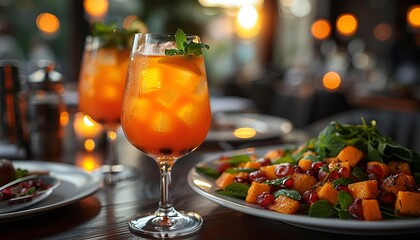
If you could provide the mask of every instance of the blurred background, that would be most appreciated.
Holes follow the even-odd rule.
[[[203,41],[211,46],[210,50],[205,52],[207,73],[212,96],[233,96],[251,100],[259,113],[284,117],[292,121],[296,127],[301,127],[331,115],[359,107],[393,110],[403,112],[418,112],[420,103],[420,74],[419,70],[420,28],[420,6],[413,0],[397,1],[375,0],[358,1],[346,0],[335,1],[331,0],[169,0],[0,0],[0,59],[18,59],[20,66],[20,74],[24,78],[38,69],[39,60],[52,60],[55,64],[55,70],[63,75],[65,89],[71,91],[77,89],[79,70],[85,35],[91,34],[91,24],[96,21],[108,23],[115,22],[122,26],[135,26],[150,32],[175,32],[179,27],[188,33],[200,35]]]

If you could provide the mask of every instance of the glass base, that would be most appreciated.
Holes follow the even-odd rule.
[[[141,234],[158,238],[167,238],[183,236],[191,234],[199,230],[203,224],[203,220],[200,215],[192,212],[176,212],[169,217],[165,216],[160,216],[156,214],[148,215],[137,216],[129,221],[129,229],[135,233]]]
[[[100,170],[103,175],[104,181],[107,184],[112,184],[126,180],[127,180],[135,178],[135,174],[133,170],[125,166],[121,165],[102,165]]]

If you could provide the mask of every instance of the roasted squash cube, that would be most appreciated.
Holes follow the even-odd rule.
[[[225,187],[229,185],[234,181],[235,175],[230,173],[224,172],[216,179],[215,183],[218,188],[224,189]]]
[[[274,164],[272,165],[264,166],[260,168],[260,170],[265,172],[267,176],[267,178],[271,180],[271,179],[275,179],[278,178],[278,177],[275,172],[275,170],[278,164]]]
[[[319,188],[317,193],[320,200],[327,200],[330,205],[334,205],[337,204],[338,200],[338,191],[335,189],[334,188],[331,182],[325,182],[323,186]]]
[[[302,194],[306,191],[312,189],[314,185],[315,185],[317,181],[314,177],[307,174],[301,173],[293,173],[291,177],[292,177],[293,181],[294,179],[292,189],[296,190],[297,191],[301,194]]]
[[[256,202],[258,195],[264,192],[270,192],[270,186],[266,184],[256,182],[252,182],[252,183],[248,191],[245,201],[248,203],[256,203]]]
[[[302,160],[301,158],[298,162],[298,166],[304,171],[308,171],[307,170],[311,169],[312,163],[312,161],[307,159],[302,158]]]
[[[338,160],[344,162],[349,162],[349,163],[352,168],[356,166],[361,159],[362,159],[364,154],[363,151],[362,151],[355,147],[350,145],[348,145],[341,150],[337,156]]]
[[[419,217],[420,215],[420,193],[415,192],[401,191],[399,192],[398,192],[395,204],[395,213],[396,215],[407,216],[414,216]]]
[[[363,181],[349,184],[348,187],[353,198],[354,199],[359,199],[357,198],[364,199],[372,199],[376,198],[379,194],[379,192],[378,185],[376,180],[366,180],[368,181]]]
[[[414,177],[412,175],[408,175],[403,173],[398,173],[400,174],[396,174],[389,176],[383,180],[381,186],[381,190],[387,191],[388,192],[392,192],[396,195],[397,195],[399,191],[409,191],[413,190],[416,184]]]
[[[410,175],[412,175],[409,164],[407,162],[395,161],[390,161],[388,164],[391,176],[393,174],[404,173]]]
[[[364,199],[362,200],[362,204],[363,214],[364,220],[371,221],[377,221],[382,220],[382,217],[378,202],[376,199]]]
[[[269,206],[269,209],[280,213],[287,214],[293,214],[297,212],[300,207],[300,205],[299,201],[297,201],[291,198],[281,195],[275,199],[275,200],[273,204]]]
[[[248,161],[250,162],[246,162],[246,163],[243,167],[245,168],[258,169],[262,166],[261,165],[259,162],[252,161]]]

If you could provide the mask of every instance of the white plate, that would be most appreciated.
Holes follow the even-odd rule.
[[[252,113],[218,113],[213,116],[213,120],[218,127],[214,128],[211,128],[206,138],[206,141],[238,141],[261,140],[279,137],[291,132],[293,125],[289,120],[283,118],[267,115]],[[241,137],[235,136],[234,131],[241,128],[249,128],[255,130],[255,136]]]
[[[197,173],[195,167],[189,171],[188,178],[188,183],[192,188],[196,192],[207,199],[225,207],[248,214],[269,219],[280,221],[292,225],[308,229],[333,233],[349,234],[356,235],[390,235],[414,232],[420,231],[420,218],[412,219],[394,219],[390,220],[376,221],[344,220],[333,218],[316,218],[305,215],[290,215],[278,213],[273,211],[264,209],[254,204],[249,204],[242,200],[220,195],[216,193],[215,180]],[[281,146],[273,146],[261,148],[252,148],[223,153],[225,155],[232,155],[245,154],[254,152],[260,155],[264,154],[269,149],[274,149]],[[220,154],[207,158],[195,166],[214,166],[213,162],[219,158]]]
[[[25,217],[42,213],[60,207],[65,206],[80,200],[92,194],[99,189],[102,180],[99,175],[93,175],[75,166],[67,164],[38,161],[14,161],[13,164],[15,168],[19,168],[31,170],[48,170],[51,176],[55,177],[61,181],[61,185],[55,189],[51,195],[48,198],[25,209],[9,213],[0,214],[0,221],[12,220],[13,219]]]

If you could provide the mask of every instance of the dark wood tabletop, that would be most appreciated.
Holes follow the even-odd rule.
[[[119,160],[134,171],[135,177],[119,182],[114,185],[104,185],[95,193],[75,203],[25,218],[4,220],[0,222],[0,239],[147,239],[147,237],[135,235],[128,228],[127,222],[132,217],[140,213],[152,212],[157,209],[159,198],[159,171],[156,163],[123,141],[119,143]],[[187,184],[187,174],[194,165],[210,154],[219,154],[224,150],[220,147],[227,144],[205,143],[190,155],[180,159],[174,166],[172,173],[172,199],[176,210],[195,211],[203,217],[204,223],[200,231],[181,239],[335,239],[417,239],[420,233],[413,233],[405,235],[377,236],[364,236],[339,234],[310,230],[290,225],[282,222],[249,215],[226,208],[210,201],[193,191]],[[61,161],[68,162],[74,161],[74,150],[66,152]],[[233,145],[232,148],[241,147]]]

